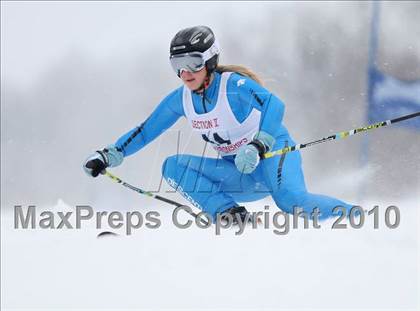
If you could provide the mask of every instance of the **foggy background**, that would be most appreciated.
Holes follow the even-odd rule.
[[[13,205],[37,205],[40,209],[73,210],[76,204],[88,204],[99,210],[160,210],[164,221],[169,219],[172,208],[123,188],[104,178],[89,178],[83,172],[82,163],[92,152],[114,142],[123,134],[144,121],[163,98],[180,84],[168,61],[169,41],[179,29],[200,24],[211,26],[222,48],[221,64],[243,64],[251,68],[265,80],[266,87],[284,101],[286,108],[284,123],[297,143],[302,143],[366,124],[367,68],[371,7],[369,2],[229,2],[3,2],[1,6],[1,257],[2,307],[15,308],[132,308],[241,308],[275,310],[287,308],[379,308],[412,310],[419,306],[418,284],[419,133],[394,126],[369,132],[369,163],[362,169],[360,156],[364,134],[308,148],[302,151],[304,173],[309,191],[327,194],[365,207],[398,205],[402,215],[400,227],[395,230],[371,230],[371,224],[358,231],[298,230],[282,238],[265,231],[255,231],[238,238],[230,232],[222,237],[201,230],[183,231],[171,227],[155,231],[140,230],[131,238],[97,241],[95,230],[13,230]],[[420,4],[415,2],[386,2],[381,4],[378,65],[380,70],[401,79],[420,79]],[[112,170],[116,175],[144,189],[158,191],[161,184],[161,164],[166,157],[176,153],[178,131],[181,135],[181,152],[201,154],[204,146],[202,139],[192,135],[185,121],[181,119],[171,129],[138,153],[125,159],[123,165]],[[246,205],[255,212],[267,203],[275,213],[272,199]],[[169,189],[163,182],[160,194],[185,203],[179,194],[163,193]]]

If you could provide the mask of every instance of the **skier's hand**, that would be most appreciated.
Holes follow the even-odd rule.
[[[239,171],[245,174],[250,174],[255,170],[259,163],[261,158],[266,152],[271,151],[275,141],[274,137],[267,133],[260,130],[254,137],[253,141],[247,145],[241,148],[235,158],[235,165]]]
[[[241,173],[248,174],[252,173],[258,165],[260,160],[259,152],[256,146],[252,145],[253,144],[248,144],[240,149],[238,153],[235,158],[235,164],[237,168]]]
[[[97,177],[101,173],[108,167],[113,167],[117,166],[121,164],[123,160],[123,155],[115,146],[111,145],[106,148],[97,151],[89,157],[84,163],[83,168],[86,174],[92,177]]]

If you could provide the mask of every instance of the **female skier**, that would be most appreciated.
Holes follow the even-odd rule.
[[[182,116],[186,117],[192,130],[196,132],[220,154],[220,158],[210,158],[191,155],[176,155],[168,157],[163,163],[162,173],[167,183],[193,204],[216,219],[216,215],[228,213],[235,219],[239,217],[244,221],[247,213],[245,208],[237,203],[255,201],[271,195],[278,207],[285,212],[292,213],[295,206],[310,215],[316,207],[320,210],[320,219],[332,216],[334,207],[341,206],[349,210],[353,207],[337,199],[322,195],[309,193],[306,188],[301,165],[301,155],[298,151],[263,159],[262,154],[296,144],[282,123],[285,108],[282,101],[262,86],[261,80],[250,70],[241,66],[218,66],[219,48],[212,30],[205,26],[196,26],[179,31],[172,40],[170,46],[170,62],[176,74],[184,84],[164,98],[147,120],[121,137],[116,143],[96,152],[88,158],[84,164],[84,169],[88,175],[95,177],[108,167],[114,167],[120,165],[125,157],[138,151],[170,127]]]

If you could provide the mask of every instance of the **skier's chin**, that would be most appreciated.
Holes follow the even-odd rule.
[[[194,91],[200,88],[200,84],[197,83],[196,79],[191,80],[193,81],[185,81],[184,84],[192,91]]]

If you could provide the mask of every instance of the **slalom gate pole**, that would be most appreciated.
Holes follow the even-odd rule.
[[[397,118],[376,123],[363,127],[361,127],[347,131],[340,132],[330,136],[306,143],[287,147],[274,151],[263,154],[263,158],[270,158],[277,155],[280,155],[297,150],[299,150],[310,146],[326,142],[328,141],[340,139],[357,134],[358,133],[365,132],[374,129],[387,126],[395,123],[414,118],[420,116],[420,111],[412,114],[407,115]]]
[[[196,219],[200,219],[202,223],[207,225],[208,223],[206,220],[198,216],[198,214],[192,211],[188,206],[158,195],[156,195],[151,192],[143,190],[128,183],[106,170],[105,169],[102,173],[102,174],[107,176],[115,182],[120,184],[125,187],[130,189],[143,195],[145,195],[164,202],[173,205],[177,207],[181,207],[182,206],[187,207],[190,209],[184,209],[184,212],[185,211]]]

